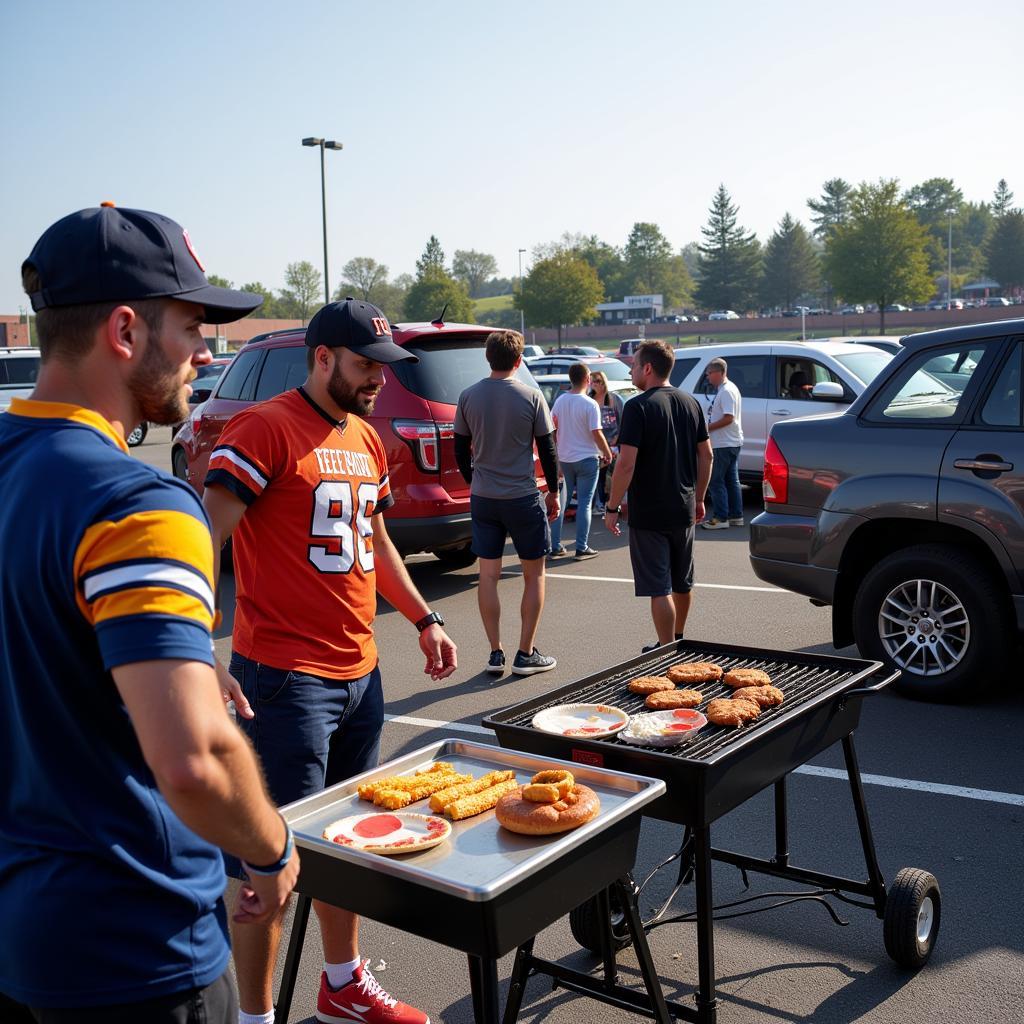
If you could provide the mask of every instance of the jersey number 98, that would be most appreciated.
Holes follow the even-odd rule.
[[[378,485],[370,482],[361,483],[356,490],[354,501],[352,485],[347,481],[322,481],[313,492],[314,500],[310,534],[314,537],[335,539],[340,545],[340,552],[336,553],[326,546],[311,544],[308,549],[308,559],[321,573],[350,573],[357,557],[364,574],[374,570],[373,551],[368,539],[373,535],[370,514],[378,499]]]

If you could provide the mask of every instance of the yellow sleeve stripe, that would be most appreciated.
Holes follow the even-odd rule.
[[[94,625],[127,616],[154,615],[172,616],[193,621],[207,630],[212,630],[213,616],[205,604],[193,594],[172,589],[146,588],[136,588],[111,592],[96,599],[90,606],[89,617]]]

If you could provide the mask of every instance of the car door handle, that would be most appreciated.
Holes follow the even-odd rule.
[[[961,459],[955,460],[953,464],[955,468],[976,471],[999,472],[999,473],[1013,471],[1014,464],[1002,461],[990,460],[988,458],[981,457],[974,459]]]
[[[771,415],[780,416],[787,416],[791,415],[791,411],[787,409],[780,409],[776,410],[771,410]]]

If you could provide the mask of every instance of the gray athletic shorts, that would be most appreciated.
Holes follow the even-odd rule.
[[[635,595],[639,597],[660,597],[675,593],[689,593],[693,586],[694,572],[693,554],[694,526],[685,529],[663,531],[629,527],[628,533],[631,562],[634,576]]]

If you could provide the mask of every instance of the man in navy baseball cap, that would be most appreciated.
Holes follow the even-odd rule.
[[[384,313],[371,303],[348,297],[343,301],[330,303],[321,308],[308,323],[305,343],[313,350],[321,344],[329,348],[345,347],[372,361],[379,363],[392,363],[404,360],[418,361],[418,357],[394,343],[390,326]]]

